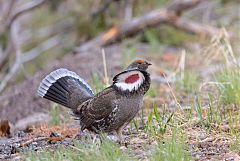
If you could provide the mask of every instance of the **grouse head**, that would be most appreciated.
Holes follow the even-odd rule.
[[[145,92],[149,89],[150,83],[150,76],[148,72],[146,71],[149,65],[151,65],[152,64],[144,60],[136,60],[127,67],[126,70],[116,75],[113,79],[113,87],[114,87],[119,91],[126,94],[127,93],[140,93],[138,92],[145,94]]]
[[[148,67],[148,66],[152,64],[144,60],[140,59],[141,60],[137,60],[132,63],[128,66],[126,70],[135,69],[137,69],[145,71]]]

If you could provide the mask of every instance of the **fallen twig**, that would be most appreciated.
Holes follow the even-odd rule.
[[[33,138],[24,142],[20,143],[19,146],[19,147],[23,147],[28,145],[34,142],[45,141],[43,140],[52,141],[59,141],[64,140],[64,137],[39,137],[37,138]]]
[[[6,36],[7,41],[6,46],[4,49],[1,45],[0,48],[1,53],[0,58],[0,69],[3,70],[3,68],[9,61],[11,57],[11,53],[14,53],[13,50],[16,51],[15,48],[16,48],[12,42],[16,40],[12,40],[13,36],[11,32],[13,25],[18,19],[22,15],[40,6],[46,2],[46,0],[40,0],[36,1],[33,1],[29,2],[24,5],[19,7],[15,10],[14,11],[14,7],[15,1],[11,1],[10,0],[8,9],[5,14],[3,11],[2,15],[4,16],[0,17],[1,22],[0,31],[0,36],[4,35],[5,38]],[[19,54],[15,53],[17,57],[17,55]]]
[[[108,9],[108,8],[112,2],[116,1],[114,0],[104,0],[104,2],[102,3],[105,3],[91,13],[91,15],[93,18],[102,13],[107,9]]]
[[[0,86],[0,93],[2,92],[8,83],[11,79],[11,78],[15,76],[16,72],[18,71],[22,64],[23,64],[35,58],[45,51],[46,51],[59,44],[60,43],[60,39],[59,36],[55,36],[45,41],[35,48],[34,47],[31,51],[21,54],[20,49],[15,46],[16,50],[16,59],[14,63],[10,69],[10,72],[7,73],[2,80]]]
[[[43,42],[38,46],[23,54],[22,53],[21,59],[21,63],[24,63],[29,61],[35,58],[41,54],[42,53],[52,48],[60,43],[60,38],[57,34],[57,36],[54,36]]]
[[[24,5],[18,8],[16,12],[15,10],[15,12],[7,22],[6,26],[9,27],[10,27],[15,20],[23,14],[36,8],[43,4],[45,4],[43,3],[47,1],[45,0],[39,0],[37,1],[31,1]]]
[[[216,34],[220,32],[220,29],[211,26],[205,25],[190,21],[179,18],[182,14],[182,13],[194,7],[204,0],[186,0],[180,1],[178,0],[171,4],[167,7],[162,9],[157,9],[150,12],[141,16],[136,17],[128,21],[123,22],[113,27],[104,33],[74,49],[74,52],[78,53],[84,51],[86,51],[92,48],[100,47],[101,48],[110,44],[115,43],[127,37],[133,36],[139,33],[145,29],[145,28],[157,26],[163,24],[167,24],[175,27],[190,33],[201,35],[205,35],[211,37]]]

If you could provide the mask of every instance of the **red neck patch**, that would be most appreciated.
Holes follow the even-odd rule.
[[[139,78],[139,75],[138,74],[134,74],[132,75],[131,75],[125,79],[125,83],[130,83],[128,84],[136,82]]]

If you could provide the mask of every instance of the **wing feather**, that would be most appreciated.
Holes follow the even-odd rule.
[[[102,119],[109,116],[109,115],[113,110],[115,106],[114,105],[114,100],[115,100],[117,96],[115,92],[117,92],[111,87],[106,88],[106,89],[99,93],[93,98],[87,101],[79,107],[77,112],[80,118],[80,123],[82,127],[82,130],[91,126],[93,123]]]

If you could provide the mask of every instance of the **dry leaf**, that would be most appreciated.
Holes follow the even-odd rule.
[[[0,134],[1,138],[3,136],[9,136],[10,134],[10,124],[8,120],[1,120],[0,123]]]

